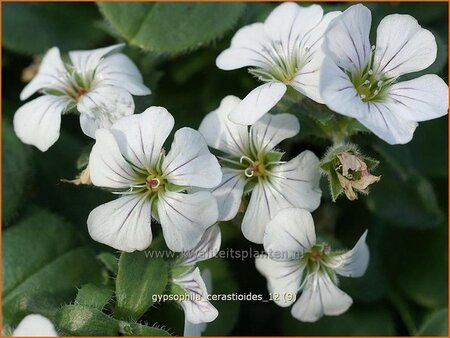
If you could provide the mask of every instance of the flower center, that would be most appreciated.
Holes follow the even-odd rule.
[[[272,42],[261,51],[267,64],[267,67],[261,68],[250,68],[249,72],[263,82],[279,81],[289,85],[291,85],[297,73],[301,66],[298,48],[289,48],[289,46],[285,46],[279,41]]]
[[[368,64],[361,72],[353,74],[349,74],[352,82],[358,94],[363,102],[378,101],[383,100],[385,97],[391,84],[395,81],[395,78],[393,79],[386,78],[382,73],[378,73],[374,70],[373,59],[374,51],[376,46],[372,46],[372,52]]]
[[[165,180],[160,177],[156,175],[149,175],[146,179],[145,183],[148,190],[155,192],[161,190],[165,184]]]
[[[258,162],[253,162],[246,168],[244,172],[246,176],[250,178],[253,177],[264,176],[265,174],[265,168],[263,164]]]

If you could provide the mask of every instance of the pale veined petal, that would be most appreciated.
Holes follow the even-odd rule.
[[[88,50],[72,51],[68,53],[71,61],[76,71],[83,76],[89,72],[94,71],[99,64],[102,59],[108,55],[110,55],[119,51],[126,45],[122,43],[106,47],[92,50]]]
[[[36,75],[25,87],[20,94],[20,99],[25,100],[39,90],[44,89],[61,89],[65,84],[62,79],[62,75],[66,73],[66,70],[63,63],[61,58],[59,49],[56,47],[54,47],[47,51],[47,52],[44,56],[39,67],[38,73]]]
[[[192,324],[197,324],[211,322],[217,318],[218,312],[216,308],[207,300],[208,296],[208,292],[205,284],[200,274],[199,268],[195,268],[194,270],[173,279],[173,282],[185,290],[187,294],[186,297],[187,299],[180,302],[185,314],[185,319]]]
[[[340,275],[347,277],[361,277],[365,272],[367,268],[369,261],[369,250],[367,244],[366,245],[367,229],[360,238],[356,244],[353,249],[343,254],[332,257],[332,259],[326,262],[326,265],[331,268]]]
[[[185,317],[185,320],[183,336],[187,337],[196,336],[201,336],[204,331],[206,330],[207,324],[208,323],[202,323],[196,324],[190,323]],[[209,269],[206,269],[202,271],[201,276],[204,282],[208,292],[211,293],[212,291],[212,278],[211,273]]]
[[[441,78],[436,75],[427,74],[412,80],[396,83],[390,87],[388,95],[390,99],[394,100],[395,104],[395,112],[404,119],[410,121],[425,121],[443,116],[448,113],[448,86]]]
[[[103,129],[99,129],[96,133],[96,142],[93,147],[89,159],[89,165],[90,177],[94,185],[102,187],[121,189],[129,189],[135,180],[135,174],[131,166],[123,157],[118,146],[116,141],[110,131]]]
[[[226,168],[222,168],[222,182],[215,188],[210,191],[218,203],[219,209],[219,221],[225,221],[233,219],[238,212],[242,199],[244,188],[246,181],[242,170],[238,170]]]
[[[122,88],[128,91],[133,95],[147,95],[151,93],[150,89],[144,85],[142,76],[135,64],[124,54],[115,54],[108,56],[101,61],[95,72],[95,79],[101,81],[102,85],[111,85]]]
[[[368,64],[371,50],[369,35],[371,24],[371,11],[363,5],[359,4],[350,7],[346,10],[337,18],[330,23],[325,34],[325,39],[323,47],[326,55],[328,56],[339,66],[350,72],[361,71]]]
[[[151,221],[151,203],[146,195],[140,194],[124,195],[117,199],[102,205],[96,208],[89,214],[87,222],[88,230],[90,235],[94,240],[121,251],[130,252],[137,250],[145,250],[150,245],[152,240]]]
[[[404,144],[410,142],[414,132],[418,125],[417,122],[409,121],[402,118],[401,115],[396,112],[397,105],[394,103],[374,103],[368,102],[369,112],[364,118],[360,118],[359,121],[376,135],[383,140],[390,144]]]
[[[165,108],[154,106],[146,109],[143,113],[129,116],[119,120],[112,126],[111,131],[115,138],[123,155],[128,160],[141,168],[149,169],[155,166],[160,157],[164,143],[172,130],[174,125],[174,120],[171,114]]]
[[[254,124],[250,129],[250,133],[252,142],[257,151],[263,153],[267,153],[277,146],[283,140],[297,135],[300,129],[300,125],[297,118],[291,114],[280,114],[274,115],[270,114],[266,114]]]
[[[100,86],[80,97],[77,108],[81,115],[86,114],[85,118],[80,119],[80,124],[83,132],[90,137],[95,138],[95,131],[99,128],[110,128],[114,122],[125,116],[133,114],[135,105],[132,96],[126,91],[120,88],[112,86]]]
[[[222,177],[220,166],[215,156],[211,154],[203,136],[197,131],[193,129],[184,127],[180,129],[175,133],[173,142],[170,151],[165,158],[161,167],[164,177],[171,183],[182,186],[192,186],[204,188],[213,188],[220,184]]]
[[[353,303],[352,299],[335,285],[328,274],[321,272],[317,272],[306,278],[310,278],[306,283],[301,296],[291,309],[291,313],[293,317],[301,321],[308,322],[314,322],[321,318],[324,315],[339,315],[345,312]]]
[[[44,152],[54,144],[59,137],[60,133],[61,115],[63,111],[68,104],[70,99],[64,96],[44,95],[29,102],[20,107],[15,113],[13,122],[15,132],[20,140],[25,143],[36,146],[40,150]]]
[[[360,118],[368,114],[369,114],[369,108],[367,104],[362,101],[358,93],[350,79],[331,59],[325,58],[322,64],[320,79],[320,90],[321,96],[327,106],[332,110],[340,114],[356,118]]]
[[[323,54],[322,47],[323,41],[325,37],[325,33],[331,21],[340,15],[342,13],[339,11],[334,11],[323,15],[316,25],[311,29],[305,32],[303,38],[301,39],[301,43],[300,47],[302,51],[302,56],[307,58],[307,60],[314,60],[316,55]],[[319,10],[314,8],[314,12],[316,12],[316,21],[319,17]],[[307,8],[310,8],[318,5],[313,5]]]
[[[230,120],[236,123],[246,125],[250,125],[254,123],[277,104],[281,100],[287,89],[285,84],[278,82],[269,82],[252,90],[237,106],[229,115]]]
[[[320,204],[321,192],[319,185],[320,178],[319,161],[317,157],[310,151],[304,151],[295,158],[284,164],[279,165],[272,169],[270,174],[271,178],[270,188],[275,191],[292,206],[312,211],[316,209]]]
[[[271,259],[278,261],[294,260],[298,261],[305,250],[306,251],[316,244],[316,238],[313,219],[310,213],[304,209],[292,208],[285,208],[277,213],[267,224],[264,236],[264,248]]]
[[[374,67],[378,73],[382,73],[389,77],[396,77],[403,74],[419,71],[425,69],[435,61],[437,53],[437,47],[435,39],[432,33],[419,25],[416,19],[409,15],[392,14],[385,17],[380,23],[377,29],[377,43],[375,55]]]
[[[33,336],[58,336],[58,335],[53,324],[50,320],[43,316],[38,314],[30,314],[23,318],[13,332],[12,336],[32,337]]]
[[[300,46],[301,49],[307,48],[308,50],[312,47],[307,40],[309,40],[311,33],[315,31],[320,24],[323,18],[323,10],[321,6],[317,5],[312,5],[305,7],[299,6],[299,8],[294,22],[292,27],[286,35],[289,39],[288,46],[288,50],[291,50]],[[324,31],[323,29],[322,33],[323,35]]]
[[[288,48],[288,43],[298,32],[294,30],[294,23],[295,23],[301,7],[295,3],[291,2],[287,2],[279,5],[271,12],[267,18],[264,23],[264,27],[267,35],[271,38],[272,41],[281,43],[283,47]],[[310,22],[306,22],[304,24],[306,25]],[[300,21],[297,25],[301,25]],[[307,10],[304,7],[303,10]],[[314,19],[311,16],[310,19]]]
[[[179,252],[193,249],[200,241],[206,229],[217,221],[218,215],[218,208],[217,203],[211,193],[205,191],[188,194],[166,191],[159,194],[157,206],[159,220],[167,246],[173,251]]]
[[[226,153],[241,157],[248,151],[249,145],[248,127],[246,126],[234,123],[229,119],[229,115],[241,101],[238,97],[232,96],[230,95],[223,98],[218,108],[205,116],[200,125],[199,131],[203,136],[210,147],[220,150]]]
[[[261,255],[255,258],[255,264],[257,269],[267,280],[267,286],[270,293],[272,293],[274,301],[278,306],[286,307],[292,304],[296,298],[295,296],[299,290],[302,280],[303,269],[298,260],[278,261],[271,260],[267,255]]]
[[[270,43],[270,41],[264,29],[264,24],[260,23],[255,23],[250,25],[240,28],[235,34],[231,42],[230,48],[226,49],[217,57],[216,62],[217,67],[224,70],[232,70],[248,66],[259,67],[263,68],[271,64],[267,54],[264,50],[265,46]]]
[[[251,196],[249,203],[242,222],[242,233],[248,240],[259,244],[263,243],[264,232],[267,224],[276,214],[279,210],[292,206],[286,200],[286,199],[277,192],[271,188],[270,184],[261,179],[253,190]]]
[[[319,103],[324,103],[324,102],[320,94],[320,73],[323,60],[325,55],[321,49],[324,37],[324,33],[330,22],[340,14],[340,12],[330,12],[324,16],[320,23],[303,38],[301,43],[302,47],[302,58],[304,58],[304,64],[298,71],[291,85],[298,91],[313,100]]]
[[[191,250],[182,253],[183,260],[179,264],[186,265],[193,265],[198,262],[206,260],[216,256],[220,249],[221,241],[221,233],[220,228],[217,224],[210,227],[206,230],[199,243]]]

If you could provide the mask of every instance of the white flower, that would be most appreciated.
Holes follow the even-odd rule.
[[[220,229],[218,225],[214,225],[207,230],[201,240],[195,248],[189,252],[181,255],[179,260],[174,266],[172,273],[173,276],[172,281],[172,291],[186,295],[188,298],[180,302],[185,314],[185,335],[200,335],[195,333],[201,332],[207,327],[200,324],[214,321],[218,315],[218,311],[208,300],[208,288],[211,289],[211,277],[209,271],[205,271],[200,276],[200,269],[194,265],[198,262],[214,257],[220,249],[221,239]],[[206,283],[202,277],[205,277]]]
[[[379,137],[390,144],[403,144],[409,142],[412,138],[418,122],[433,119],[447,114],[448,106],[448,87],[443,80],[436,75],[425,75],[409,81],[397,82],[399,76],[425,69],[433,63],[436,58],[437,48],[433,34],[422,28],[414,18],[408,15],[388,15],[380,23],[377,30],[376,46],[370,47],[369,34],[371,23],[371,15],[370,10],[359,4],[350,7],[329,25],[323,46],[326,57],[322,66],[320,90],[322,97],[329,108],[341,114],[355,118]]]
[[[143,83],[142,77],[138,69],[128,57],[118,52],[123,48],[124,44],[120,44],[104,48],[87,51],[75,51],[69,52],[70,63],[64,63],[61,58],[59,48],[53,47],[45,54],[37,74],[23,90],[20,96],[21,100],[25,100],[38,91],[45,94],[27,103],[17,110],[14,117],[14,130],[23,143],[34,145],[44,152],[58,140],[60,131],[61,116],[76,107],[80,115],[80,125],[85,134],[93,138],[97,128],[108,128],[117,120],[123,116],[134,114],[134,102],[131,95],[147,95],[151,92]]]
[[[185,318],[184,329],[184,331],[183,336],[188,337],[201,336],[204,331],[205,333],[205,331],[207,327],[207,323],[203,322],[198,324],[194,324],[188,321],[186,316]],[[204,282],[208,292],[212,292],[212,280],[211,273],[209,269],[205,269],[201,274],[201,277]]]
[[[319,187],[320,174],[319,169],[319,160],[311,151],[304,151],[296,157],[288,162],[281,162],[280,158],[284,154],[273,149],[284,139],[297,135],[300,127],[297,119],[291,114],[266,115],[250,127],[234,123],[229,120],[228,116],[241,102],[239,98],[232,96],[227,96],[222,101],[218,109],[208,114],[202,122],[199,128],[200,133],[204,136],[209,146],[217,149],[229,156],[220,157],[223,165],[223,178],[221,184],[212,190],[212,194],[217,199],[219,207],[219,220],[229,220],[235,217],[239,209],[243,193],[252,191],[250,201],[242,223],[242,231],[245,237],[254,243],[262,243],[265,226],[270,219],[281,209],[294,206],[313,211],[320,205],[321,191]]]
[[[344,253],[333,253],[326,244],[316,244],[316,238],[312,216],[308,211],[294,208],[289,208],[281,211],[268,223],[264,239],[264,247],[268,255],[256,257],[256,266],[259,272],[267,278],[269,291],[274,295],[274,300],[279,306],[286,307],[295,303],[290,313],[298,320],[309,322],[316,321],[324,315],[339,315],[346,311],[352,304],[352,299],[345,293],[337,287],[337,274],[347,277],[359,277],[363,275],[367,267],[369,259],[369,251],[365,242],[367,230],[361,237],[352,250]],[[302,290],[300,298],[296,302],[296,294]]]
[[[146,249],[152,241],[151,222],[152,216],[160,223],[167,246],[174,251],[184,251],[192,249],[200,240],[205,230],[217,221],[218,209],[216,200],[209,192],[185,193],[189,187],[213,188],[220,183],[222,175],[217,160],[210,152],[202,136],[195,130],[188,128],[179,129],[175,134],[170,152],[166,155],[162,147],[174,125],[174,119],[167,110],[161,107],[150,107],[144,113],[125,117],[113,124],[110,130],[100,129],[96,131],[96,142],[90,155],[89,164],[92,183],[97,186],[111,189],[122,197],[98,207],[91,212],[87,221],[89,233],[93,239],[117,249],[129,252]]]
[[[256,23],[243,27],[237,31],[231,42],[231,46],[218,56],[216,63],[220,69],[229,70],[250,66],[250,72],[265,83],[249,93],[230,115],[230,119],[234,122],[248,125],[252,124],[277,104],[281,99],[289,86],[317,102],[324,103],[319,93],[319,76],[320,66],[324,56],[321,47],[324,32],[331,20],[337,16],[340,12],[333,12],[323,15],[323,9],[318,5],[303,7],[293,3],[283,3],[273,10],[264,23]]]
[[[54,326],[50,320],[43,316],[38,314],[31,314],[22,319],[22,320],[15,329],[12,334],[12,336],[58,336]]]

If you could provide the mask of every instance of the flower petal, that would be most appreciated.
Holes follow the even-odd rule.
[[[134,102],[132,96],[126,91],[120,88],[112,86],[100,86],[87,93],[81,97],[77,105],[77,108],[81,115],[87,115],[81,118],[80,119],[80,124],[83,132],[90,137],[95,138],[95,131],[99,128],[110,128],[114,122],[125,116],[130,115],[134,113]]]
[[[383,73],[389,77],[396,77],[404,74],[423,70],[429,66],[435,61],[437,53],[437,47],[435,39],[432,33],[419,25],[416,19],[409,15],[392,14],[385,17],[380,23],[377,29],[377,47],[375,53],[374,66],[378,73]]]
[[[251,140],[255,148],[262,153],[267,153],[277,146],[283,140],[297,135],[300,129],[300,125],[297,118],[291,114],[280,114],[274,115],[270,114],[266,114],[253,125],[250,129]]]
[[[34,336],[58,336],[58,335],[53,324],[50,320],[43,316],[38,314],[30,314],[23,318],[19,324],[15,329],[12,334],[12,336],[25,336],[29,337]]]
[[[98,242],[108,245],[115,249],[127,252],[131,252],[148,248],[152,240],[151,221],[151,204],[146,195],[136,194],[124,196],[95,208],[89,215],[87,222],[88,230],[91,237]]]
[[[298,260],[278,261],[271,260],[267,255],[256,256],[255,263],[257,269],[267,280],[267,287],[269,292],[277,296],[273,297],[275,303],[280,306],[286,307],[290,305],[295,301],[296,295],[300,288],[303,270],[300,265]]]
[[[232,96],[230,95],[223,98],[218,108],[205,116],[199,127],[199,131],[203,136],[210,147],[220,150],[226,153],[240,157],[246,154],[249,144],[248,129],[246,126],[232,122],[228,116],[241,101],[238,97]]]
[[[205,323],[194,324],[190,322],[185,318],[185,322],[184,327],[183,336],[187,337],[196,336],[201,336],[204,331],[206,330],[207,324]],[[211,271],[208,269],[204,269],[201,274],[201,277],[204,282],[208,292],[211,293],[212,291],[212,282]]]
[[[313,218],[309,212],[303,209],[295,208],[285,208],[276,214],[267,224],[264,236],[264,249],[272,260],[280,261],[295,260],[299,260],[304,251],[309,249],[316,244],[316,238]]]
[[[242,170],[238,170],[226,168],[222,168],[222,182],[215,188],[210,191],[218,203],[219,209],[219,221],[227,221],[233,219],[237,214],[241,204],[244,187],[246,183]]]
[[[208,296],[208,292],[205,284],[200,274],[199,268],[196,268],[192,271],[184,274],[179,277],[173,279],[173,282],[185,290],[189,296],[186,300],[180,302],[185,313],[185,317],[188,322],[195,324],[210,322],[214,321],[218,315],[217,309],[207,300]]]
[[[291,206],[279,193],[271,188],[270,184],[262,180],[260,180],[253,190],[251,196],[249,203],[242,222],[242,233],[248,240],[259,244],[263,243],[264,232],[267,224],[275,215],[280,210]]]
[[[339,255],[333,257],[332,260],[327,262],[326,265],[333,269],[337,274],[347,277],[361,277],[365,272],[367,268],[369,261],[369,250],[367,244],[366,245],[367,230],[366,230],[353,248],[353,249],[343,254]]]
[[[127,189],[133,184],[135,175],[133,170],[129,163],[123,158],[116,141],[110,131],[103,129],[99,129],[96,133],[96,142],[93,147],[89,159],[89,167],[91,182],[96,186],[119,189]]]
[[[173,128],[174,124],[174,118],[165,108],[153,106],[146,109],[143,113],[129,116],[121,119],[114,123],[110,131],[114,136],[124,157],[130,162],[143,169],[148,169],[155,166],[160,157],[163,146],[166,140]]]
[[[184,127],[180,129],[175,133],[173,142],[170,151],[167,155],[162,164],[162,171],[166,179],[171,183],[182,186],[192,186],[204,188],[212,188],[220,184],[222,177],[220,166],[215,156],[211,154],[203,136],[197,131],[193,129]]]
[[[263,68],[268,66],[270,62],[263,47],[270,42],[268,37],[264,29],[264,24],[260,23],[255,23],[250,25],[240,28],[235,34],[231,42],[230,48],[226,49],[217,57],[216,62],[217,67],[223,70],[232,70],[248,66],[259,67]]]
[[[83,75],[91,71],[94,71],[99,64],[102,59],[108,55],[110,55],[119,51],[126,45],[122,43],[107,47],[91,50],[70,51],[68,54],[71,61],[76,71]]]
[[[353,303],[352,299],[335,285],[328,274],[320,272],[317,272],[312,275],[306,285],[301,296],[292,308],[291,313],[293,317],[301,321],[308,322],[314,322],[321,318],[324,315],[339,315],[345,312]]]
[[[398,105],[390,103],[369,103],[368,105],[369,109],[369,113],[364,118],[360,118],[359,121],[376,135],[385,141],[390,144],[404,144],[409,142],[412,138],[414,132],[418,125],[416,122],[404,120],[397,112]]]
[[[369,111],[368,105],[362,101],[353,84],[345,73],[329,58],[325,58],[322,64],[320,80],[320,93],[326,105],[332,110],[340,114],[356,118],[360,118],[367,115]]]
[[[200,241],[206,229],[217,221],[218,215],[218,210],[217,203],[211,193],[204,191],[188,194],[166,191],[164,193],[160,193],[157,206],[159,221],[161,225],[166,243],[170,250],[179,252],[193,249]]]
[[[208,228],[203,235],[199,243],[191,250],[182,253],[183,260],[179,264],[186,265],[193,265],[198,262],[206,260],[216,256],[220,249],[221,241],[221,233],[220,228],[217,224]]]
[[[300,19],[298,17],[301,7],[295,3],[291,2],[287,2],[277,6],[269,15],[264,23],[264,27],[267,34],[272,40],[281,43],[286,48],[288,48],[291,38],[296,36],[296,33],[301,33],[303,27],[301,27],[302,24],[306,26],[311,23],[308,21],[316,19],[314,13],[308,13],[308,20],[306,15],[301,15]],[[296,23],[297,18],[299,19],[297,23],[298,31],[294,30],[294,23]],[[315,5],[317,6],[313,6],[313,11],[318,8],[322,7]],[[305,8],[302,8],[304,12],[309,11]],[[322,16],[322,11],[319,15]]]
[[[151,93],[150,89],[144,85],[142,75],[134,63],[125,54],[116,54],[105,57],[100,63],[96,70],[95,76],[101,81],[102,85],[111,85],[125,89],[133,95],[147,95]]]
[[[49,88],[56,89],[60,89],[64,83],[61,75],[67,73],[61,58],[59,49],[57,47],[53,47],[47,51],[42,60],[39,66],[38,72],[34,78],[27,84],[20,94],[20,99],[25,100],[39,90]]]
[[[321,192],[319,184],[320,179],[319,162],[318,158],[310,151],[304,151],[296,157],[288,162],[277,166],[271,171],[271,188],[276,191],[292,206],[312,211],[316,209],[320,204]]]
[[[330,23],[325,34],[325,39],[323,47],[325,54],[329,57],[340,67],[348,71],[353,72],[362,70],[368,63],[371,51],[369,35],[371,24],[371,11],[363,5],[359,4],[350,7],[346,10],[337,18]]]
[[[15,132],[20,140],[24,143],[33,145],[43,152],[47,150],[56,142],[60,134],[61,114],[69,102],[68,98],[64,96],[43,95],[25,104],[18,109],[15,114],[13,123]]]
[[[287,89],[285,84],[278,82],[268,82],[252,90],[230,114],[229,117],[233,122],[245,125],[250,125],[254,123],[277,104],[281,100]]]
[[[319,24],[309,31],[308,30],[301,42],[302,48],[304,49],[303,54],[305,64],[299,69],[291,85],[298,91],[313,100],[319,103],[324,103],[319,90],[321,67],[325,55],[322,50],[322,46],[324,38],[324,34],[330,22],[340,14],[340,12],[330,12],[323,17]]]
[[[425,121],[443,116],[448,113],[448,86],[439,76],[428,74],[415,79],[394,84],[389,90],[389,98],[395,101],[396,105],[395,112],[404,119],[410,121]]]

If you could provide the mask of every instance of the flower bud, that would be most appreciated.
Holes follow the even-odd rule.
[[[370,185],[379,181],[381,176],[375,176],[370,173],[377,166],[379,162],[362,155],[355,145],[347,144],[331,148],[324,157],[321,162],[321,168],[328,178],[333,201],[335,201],[340,194],[344,193],[349,200],[354,200],[358,199],[358,193],[367,194]]]

